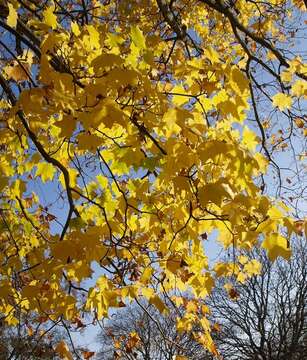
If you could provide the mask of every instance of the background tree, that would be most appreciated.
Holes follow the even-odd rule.
[[[210,296],[209,303],[212,310],[211,317],[213,325],[213,338],[223,359],[300,360],[305,359],[307,352],[307,286],[306,282],[307,270],[307,247],[304,239],[296,239],[293,249],[293,256],[289,262],[279,259],[273,264],[268,258],[264,251],[255,250],[252,257],[261,260],[262,269],[260,274],[249,279],[244,284],[239,284],[233,279],[219,281],[217,286]],[[177,355],[186,356],[187,359],[209,359],[213,357],[204,351],[195,340],[192,333],[180,333],[176,328],[176,319],[178,315],[175,311],[163,316],[153,307],[149,305],[140,307],[136,304],[116,311],[106,323],[99,336],[98,342],[103,346],[97,355],[99,359],[112,359],[116,356],[120,359],[172,359]],[[237,259],[238,263],[245,264],[250,253],[242,252]]]
[[[192,332],[179,332],[176,328],[176,311],[170,311],[170,314],[161,315],[157,309],[151,305],[142,304],[142,308],[137,304],[133,304],[121,309],[117,310],[115,314],[107,321],[97,340],[101,346],[101,350],[97,355],[97,359],[106,360],[110,360],[115,358],[122,359],[163,360],[179,359],[183,359],[200,360],[212,359],[212,357],[193,337]]]
[[[304,359],[307,354],[307,285],[306,281],[307,273],[307,247],[305,239],[298,239],[293,246],[293,254],[289,262],[279,259],[273,264],[263,251],[257,251],[254,255],[262,261],[262,273],[249,279],[243,284],[239,285],[230,280],[226,286],[225,281],[221,281],[218,288],[213,292],[210,298],[212,305],[212,316],[216,322],[220,324],[220,330],[216,335],[216,343],[221,353],[225,359],[235,359],[290,360]],[[246,255],[240,255],[238,261],[246,262]]]
[[[32,360],[47,359],[45,360],[59,359],[56,347],[59,342],[66,337],[63,331],[61,332],[59,328],[54,326],[49,328],[43,324],[30,317],[23,314],[18,324],[14,327],[6,325],[4,321],[2,321],[0,329],[0,360]]]

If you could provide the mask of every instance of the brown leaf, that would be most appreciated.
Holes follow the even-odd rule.
[[[298,128],[304,128],[304,121],[300,118],[298,117],[294,119],[295,123]]]
[[[129,337],[125,347],[126,347],[126,349],[127,353],[131,353],[133,349],[137,346],[140,340],[140,339],[137,333],[133,332],[134,333],[129,334]]]
[[[219,324],[218,323],[214,323],[212,327],[212,331],[215,332],[220,332],[221,330],[221,328]]]
[[[77,326],[76,329],[77,327],[77,329],[86,327],[86,325],[84,325],[80,318],[76,318],[74,322]]]
[[[207,240],[208,238],[207,233],[202,233],[201,236],[202,240]]]
[[[232,288],[231,288],[228,293],[230,298],[234,300],[236,300],[240,296],[238,291],[236,289]]]
[[[303,220],[299,220],[297,221],[296,221],[294,225],[295,225],[296,231],[299,236],[303,236],[304,222]]]
[[[52,214],[48,213],[46,217],[47,222],[48,221],[52,221],[56,219],[56,216]]]
[[[83,351],[82,354],[84,359],[89,359],[96,354],[94,353],[96,352],[88,351]]]

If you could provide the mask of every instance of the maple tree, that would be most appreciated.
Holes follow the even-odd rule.
[[[186,308],[186,312],[178,321],[178,329],[190,329],[196,321],[204,330],[194,337],[213,353],[217,354],[210,332],[208,313],[197,301],[211,293],[216,277],[235,275],[239,281],[259,273],[260,265],[255,259],[241,266],[235,260],[210,266],[202,242],[214,235],[224,247],[250,249],[261,244],[268,252],[270,260],[290,256],[289,240],[292,233],[307,233],[304,220],[292,218],[284,200],[265,194],[263,180],[269,166],[275,169],[282,189],[282,174],[273,154],[289,145],[296,134],[305,142],[306,128],[301,106],[306,96],[306,68],[301,57],[287,51],[286,46],[299,30],[291,25],[291,19],[304,16],[305,4],[301,0],[241,1],[206,0],[58,1],[0,1],[1,57],[0,85],[2,89],[0,138],[1,242],[0,313],[8,325],[17,325],[16,308],[41,315],[52,321],[67,321],[78,326],[84,313],[93,317],[94,321],[107,316],[109,309],[124,306],[126,301],[144,297],[162,312],[168,311],[159,293],[167,293],[178,307],[183,305],[182,293],[189,291],[194,297]],[[262,119],[261,101],[278,116],[285,116],[289,122],[288,133],[275,138],[270,149],[265,132],[274,118]],[[83,283],[93,275],[93,264],[99,265],[101,273],[93,287]],[[67,358],[71,357],[63,343],[59,351]],[[248,117],[253,117],[256,127],[249,126]],[[280,228],[286,228],[286,235],[281,235]]]

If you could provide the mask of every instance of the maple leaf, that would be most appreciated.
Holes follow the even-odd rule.
[[[73,357],[66,343],[62,339],[56,346],[55,350],[59,355],[61,359],[68,360],[73,360]]]
[[[295,224],[296,233],[297,231],[298,235],[303,236],[303,232],[304,224],[305,224],[304,220],[297,220],[299,221],[295,221],[294,226]]]
[[[7,23],[10,27],[15,28],[17,24],[17,22],[18,16],[17,11],[13,5],[13,4],[10,3],[8,4],[9,14],[7,18]]]
[[[39,163],[37,166],[36,175],[37,177],[41,177],[42,181],[45,182],[49,180],[52,180],[56,171],[55,167],[51,164],[43,162],[44,163]]]
[[[254,151],[259,142],[258,138],[254,132],[250,130],[246,127],[244,127],[242,137],[242,141],[243,143],[249,150]]]
[[[212,330],[215,332],[220,332],[221,331],[221,327],[220,324],[216,323],[214,323],[212,327]]]
[[[154,295],[150,298],[149,303],[154,305],[160,312],[160,313],[167,312],[168,310],[164,303],[158,295]]]
[[[292,99],[290,96],[283,93],[280,93],[273,96],[272,95],[273,105],[279,108],[279,110],[284,111],[282,110],[288,109],[291,107],[292,103]]]
[[[95,355],[95,352],[89,351],[82,351],[82,355],[85,360],[89,359]]]
[[[79,27],[77,23],[73,21],[71,23],[71,30],[76,37],[78,37],[79,36],[81,32]]]
[[[31,64],[21,61],[14,60],[14,61],[9,64],[5,66],[4,71],[8,77],[8,78],[13,80],[17,82],[29,80],[29,76],[31,67]]]
[[[182,260],[180,256],[173,256],[169,258],[168,258],[166,262],[166,266],[168,270],[169,270],[173,273],[177,273],[176,272],[180,267],[181,269],[182,264]]]
[[[304,96],[304,98],[307,98],[307,85],[306,81],[302,80],[298,80],[292,85],[291,89],[291,93],[295,96],[300,97],[300,96]]]
[[[238,299],[240,295],[238,291],[234,288],[229,289],[229,292],[228,292],[230,299],[235,300],[237,300]]]
[[[55,14],[54,15],[55,7],[53,3],[52,5],[47,7],[43,12],[44,20],[44,24],[45,24],[53,29],[56,29],[57,27],[57,18]]]
[[[261,273],[261,264],[260,262],[254,259],[244,264],[244,269],[243,267],[244,272],[246,272],[249,276],[258,275]]]
[[[267,236],[263,242],[262,247],[268,251],[268,256],[271,261],[274,261],[278,256],[282,256],[284,258],[288,260],[291,254],[291,250],[289,248],[287,239],[280,235],[281,234],[274,233],[272,234]]]
[[[131,31],[131,38],[136,47],[137,47],[141,49],[145,49],[146,47],[146,43],[145,38],[142,32],[139,28],[138,26],[132,26]]]

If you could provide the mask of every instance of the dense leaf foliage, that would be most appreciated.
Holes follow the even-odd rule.
[[[0,43],[3,60],[0,76],[2,90],[0,140],[1,240],[0,312],[9,325],[17,324],[16,311],[35,312],[52,321],[64,320],[77,324],[83,314],[89,314],[94,320],[106,317],[110,308],[124,306],[127,300],[144,297],[162,312],[168,311],[159,294],[167,293],[177,306],[183,306],[182,293],[189,292],[193,298],[192,304],[178,321],[178,329],[190,329],[196,321],[204,330],[193,335],[212,352],[216,352],[211,336],[207,312],[197,301],[211,293],[216,277],[234,275],[239,282],[259,272],[261,267],[255,259],[242,264],[235,261],[210,265],[202,243],[214,238],[226,249],[237,248],[251,249],[261,243],[271,259],[290,256],[289,239],[292,232],[303,233],[305,224],[301,222],[299,227],[289,215],[289,208],[281,201],[265,194],[262,180],[268,166],[278,167],[266,142],[265,131],[267,124],[261,116],[260,97],[264,97],[266,106],[285,116],[297,128],[303,142],[306,131],[301,107],[306,95],[306,68],[301,57],[284,50],[293,34],[282,30],[292,27],[292,18],[302,16],[305,2],[280,0],[262,1],[183,0],[81,1],[10,1],[0,2],[0,26],[4,31]],[[102,270],[95,272],[95,283],[90,287],[83,283],[93,275],[93,266]],[[246,121],[251,116],[256,127]]]

